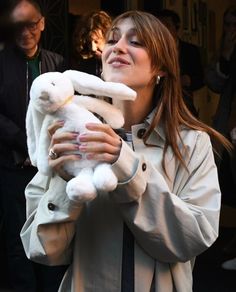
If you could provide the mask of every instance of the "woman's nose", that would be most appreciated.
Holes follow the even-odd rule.
[[[93,41],[92,41],[91,45],[91,49],[94,53],[97,49],[97,44]]]
[[[114,45],[113,50],[114,53],[120,53],[124,52],[122,53],[126,52],[127,46],[127,44],[125,38],[120,38],[118,42],[117,40],[117,43]]]

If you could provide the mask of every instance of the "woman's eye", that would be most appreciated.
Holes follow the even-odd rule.
[[[131,40],[130,43],[136,46],[142,46],[142,45],[139,41]]]
[[[117,41],[118,40],[112,39],[108,39],[107,42],[107,44],[115,44]]]

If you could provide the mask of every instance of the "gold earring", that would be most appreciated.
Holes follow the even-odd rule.
[[[159,84],[160,82],[161,77],[158,75],[156,78],[156,84]]]

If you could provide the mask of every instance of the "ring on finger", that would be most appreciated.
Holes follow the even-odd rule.
[[[53,160],[58,158],[58,156],[56,152],[54,152],[52,148],[49,150],[49,152],[48,156]]]

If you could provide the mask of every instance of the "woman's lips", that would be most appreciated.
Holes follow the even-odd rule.
[[[108,62],[109,65],[111,65],[116,68],[123,66],[131,65],[130,64],[130,63],[124,59],[119,57],[114,57],[116,58],[113,58],[109,61]]]

